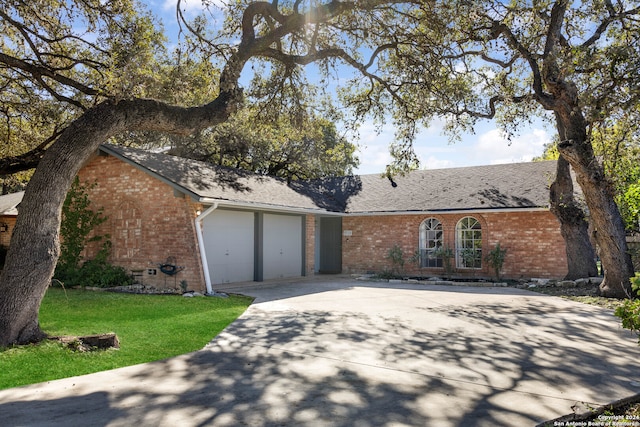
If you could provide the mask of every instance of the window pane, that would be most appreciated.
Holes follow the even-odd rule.
[[[428,218],[423,221],[420,226],[420,239],[419,244],[421,263],[421,267],[436,268],[441,268],[443,264],[442,259],[437,257],[436,249],[442,247],[443,231],[442,224],[435,218]]]
[[[458,267],[463,268],[474,268],[478,269],[482,267],[482,236],[481,225],[479,221],[472,217],[465,217],[460,220],[456,226],[456,262]]]

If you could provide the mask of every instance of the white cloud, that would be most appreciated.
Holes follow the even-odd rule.
[[[391,161],[391,157],[389,153],[387,142],[374,142],[360,145],[357,154],[360,161],[360,165],[357,169],[357,174],[371,174],[383,172],[385,168]]]
[[[437,135],[441,135],[446,124],[446,120],[441,117],[437,117],[432,119],[428,128],[421,130],[420,134]]]
[[[381,132],[378,132],[375,125],[370,120],[361,124],[359,131],[359,145],[357,155],[360,161],[360,165],[355,172],[359,174],[368,174],[381,173],[391,161],[391,157],[389,153],[389,145],[393,140],[393,129],[389,128],[383,128]]]
[[[481,162],[476,164],[495,164],[521,162],[527,162],[532,160],[535,156],[539,156],[543,151],[545,144],[552,140],[545,130],[535,128],[526,133],[518,136],[509,141],[499,129],[493,129],[480,135],[477,141],[472,147],[472,151],[477,160]]]
[[[429,156],[425,159],[421,159],[421,169],[441,169],[455,167],[456,165],[452,160],[439,158],[435,156]]]
[[[489,122],[478,130],[483,131],[478,135],[463,135],[460,142],[450,143],[448,137],[441,134],[441,123],[434,123],[434,126],[420,132],[414,144],[414,150],[420,161],[421,168],[432,169],[521,162],[527,162],[542,154],[545,144],[551,141],[550,135],[543,129],[539,127],[533,127],[522,130],[522,134],[514,138],[509,142],[501,132]],[[389,145],[393,140],[394,129],[388,126],[378,135],[372,123],[363,123],[360,129],[360,146],[357,154],[360,160],[360,166],[355,173],[363,174],[380,173],[391,160],[389,152]]]

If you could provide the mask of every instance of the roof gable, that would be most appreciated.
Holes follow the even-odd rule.
[[[209,200],[249,206],[258,205],[266,207],[320,211],[320,209],[309,197],[299,193],[287,185],[285,181],[274,177],[259,175],[236,169],[218,166],[203,162],[178,157],[160,153],[154,153],[142,150],[109,145],[101,146],[102,151],[118,158],[153,175],[182,192],[190,195],[196,199],[203,201]]]

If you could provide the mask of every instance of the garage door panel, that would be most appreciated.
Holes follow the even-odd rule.
[[[254,225],[254,214],[250,212],[216,210],[205,218],[203,222],[203,231],[204,243],[211,280],[213,284],[230,283],[254,280],[254,244],[255,240]]]
[[[263,276],[264,280],[288,277],[296,277],[302,275],[302,216],[297,216],[285,215],[265,214],[263,220]]]

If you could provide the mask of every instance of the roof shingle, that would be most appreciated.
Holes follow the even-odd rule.
[[[275,207],[320,210],[357,214],[362,213],[381,213],[468,210],[546,208],[549,204],[549,186],[555,177],[556,161],[550,161],[414,171],[389,179],[379,174],[321,179],[294,183],[288,186],[284,180],[172,156],[123,147],[104,146],[102,150],[144,168],[195,197],[246,204],[271,205]]]

